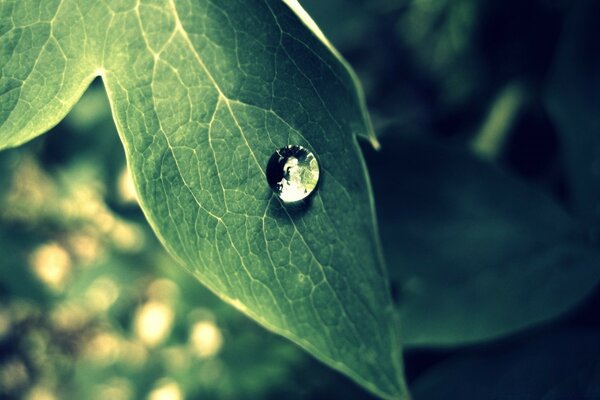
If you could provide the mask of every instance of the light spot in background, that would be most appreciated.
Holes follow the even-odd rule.
[[[150,400],[183,400],[183,394],[178,384],[171,380],[163,380],[158,383],[157,387],[150,392],[147,399]]]
[[[98,176],[98,166],[79,165],[75,168],[60,170],[57,174],[47,175],[33,158],[24,157],[17,169],[2,213],[5,218],[23,221],[60,221],[61,224],[83,226],[83,234],[75,240],[67,242],[78,262],[89,263],[95,261],[102,253],[101,239],[118,249],[130,253],[138,252],[143,248],[145,241],[144,231],[139,225],[125,221],[115,214],[107,205],[104,199],[105,190],[104,185]]]
[[[104,200],[104,188],[102,182],[95,177],[81,176],[69,180],[69,185],[65,189],[67,195],[61,200],[58,208],[61,215],[73,221],[86,223],[98,236],[109,239],[112,245],[121,250],[134,253],[142,249],[144,238],[143,230],[136,224],[125,221],[118,216],[109,208]]]
[[[40,312],[38,308],[33,304],[27,300],[18,298],[12,301],[10,305],[10,311],[13,323],[16,325],[30,318],[37,316]]]
[[[68,218],[75,220],[92,220],[102,218],[106,216],[112,217],[107,209],[101,194],[104,191],[102,183],[94,176],[90,177],[86,176],[84,181],[78,176],[70,177],[67,186],[63,188],[65,195],[59,202],[59,210]]]
[[[221,332],[214,322],[210,321],[201,321],[196,323],[192,327],[190,337],[190,342],[195,353],[198,357],[205,358],[213,356],[217,354],[221,348],[223,343],[223,340]]]
[[[8,309],[4,308],[5,307],[0,307],[0,340],[4,338],[10,330],[11,328],[11,318]]]
[[[101,234],[109,234],[114,228],[117,222],[115,216],[105,210],[101,209],[96,210],[95,208],[91,207],[88,211],[89,216],[92,218],[96,226]]]
[[[161,302],[166,303],[170,303],[174,302],[179,295],[179,289],[177,285],[172,281],[167,279],[157,279],[150,283],[147,289],[147,293],[148,297],[152,300]]]
[[[67,238],[69,248],[74,256],[78,258],[78,261],[85,266],[97,261],[101,258],[105,250],[101,244],[99,238],[85,233],[75,233]]]
[[[29,375],[23,362],[19,359],[13,359],[0,365],[0,386],[3,390],[3,392],[12,392],[25,386],[29,379]]]
[[[196,374],[196,379],[198,379],[199,383],[203,385],[210,386],[215,382],[220,381],[224,377],[227,366],[220,359],[216,358],[212,358],[206,360],[197,367]]]
[[[521,84],[513,82],[504,87],[499,93],[491,106],[489,113],[480,130],[471,142],[471,148],[476,154],[485,159],[494,160],[500,155],[511,132],[511,128],[515,122],[526,100],[525,89]]]
[[[119,249],[130,253],[134,253],[139,251],[143,248],[145,241],[143,230],[138,225],[130,223],[126,223],[122,221],[118,221],[118,223],[114,224],[112,228],[109,232],[107,232],[111,239],[114,246]]]
[[[8,195],[6,199],[5,208],[2,212],[5,216],[18,219],[29,220],[37,218],[39,211],[43,206],[48,204],[48,199],[52,199],[56,197],[56,189],[51,179],[40,167],[35,159],[29,156],[25,156],[19,162],[12,179],[11,188],[7,191]]]
[[[65,331],[75,331],[82,328],[89,320],[89,312],[81,306],[77,304],[67,302],[61,304],[51,312],[50,317],[51,322],[58,330]]]
[[[118,179],[118,191],[120,199],[125,203],[138,203],[138,198],[134,183],[130,172],[128,168],[124,167],[121,172]]]
[[[26,349],[27,357],[29,361],[33,361],[34,364],[41,365],[48,362],[48,358],[51,357],[50,351],[52,347],[50,341],[51,339],[48,330],[42,327],[35,329],[28,330],[23,335],[20,340],[24,349]]]
[[[94,281],[86,291],[85,296],[91,309],[102,312],[109,309],[119,296],[119,288],[115,282],[112,279],[104,277],[100,277]]]
[[[121,360],[125,363],[132,368],[139,368],[144,367],[146,362],[148,358],[148,351],[144,345],[138,341],[130,340],[132,341],[126,341],[121,344],[122,354],[127,355]]]
[[[138,308],[135,314],[134,321],[134,328],[136,334],[144,344],[153,347],[165,340],[169,334],[173,323],[174,315],[172,308],[165,304],[155,301],[151,301]]]
[[[30,264],[38,278],[51,288],[58,291],[63,289],[65,281],[69,274],[71,267],[71,260],[68,252],[58,244],[53,243],[38,247],[33,253],[30,258]]]
[[[29,391],[25,397],[25,400],[55,400],[57,399],[50,389],[41,386],[37,386],[29,390]]]
[[[121,345],[119,337],[113,334],[106,332],[101,332],[88,341],[83,352],[86,358],[95,363],[100,364],[107,365],[115,362],[121,353]]]
[[[165,366],[169,371],[178,371],[189,370],[191,361],[191,356],[190,352],[188,348],[183,346],[173,346],[163,350],[161,355]]]
[[[109,380],[105,383],[99,386],[95,391],[97,394],[96,399],[101,400],[109,399],[110,400],[128,400],[134,398],[134,390],[131,383],[126,379],[116,377]]]

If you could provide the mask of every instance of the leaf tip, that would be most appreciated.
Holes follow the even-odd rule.
[[[374,150],[378,151],[381,150],[381,145],[377,137],[373,134],[369,136],[369,141]]]

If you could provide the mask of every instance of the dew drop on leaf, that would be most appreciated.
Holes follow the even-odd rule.
[[[284,203],[292,203],[300,201],[308,197],[316,188],[319,178],[320,172],[318,162],[313,153],[301,146],[295,145],[289,145],[274,152],[267,165],[266,172],[267,180],[270,187]]]

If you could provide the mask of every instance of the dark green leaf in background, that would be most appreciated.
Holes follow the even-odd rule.
[[[17,146],[46,131],[61,120],[96,76],[102,76],[143,210],[161,241],[197,278],[224,299],[270,329],[285,336],[383,398],[402,398],[405,394],[395,322],[373,219],[373,201],[355,136],[373,136],[353,74],[316,31],[308,28],[311,23],[294,1],[138,1],[10,0],[0,3],[0,148]],[[322,180],[311,204],[302,209],[285,208],[267,187],[263,170],[274,149],[295,143],[313,150],[321,164]]]
[[[550,334],[525,340],[516,345],[505,344],[483,352],[453,357],[437,366],[416,381],[414,388],[414,400],[439,400],[451,398],[459,398],[465,400],[492,399],[518,399],[523,400],[552,399],[596,399],[600,397],[600,342],[596,331],[570,331]]]
[[[410,346],[447,346],[492,339],[556,317],[581,302],[600,281],[600,254],[588,244],[588,235],[554,201],[484,162],[478,160],[463,149],[457,149],[429,141],[387,136],[382,139],[382,150],[368,158],[378,209],[383,244],[393,282],[396,286],[404,344]]]
[[[558,50],[547,94],[547,105],[558,129],[565,152],[569,187],[575,212],[590,222],[600,223],[600,43],[597,39],[600,35],[598,20],[600,13],[600,3],[593,0],[579,1],[567,20]]]

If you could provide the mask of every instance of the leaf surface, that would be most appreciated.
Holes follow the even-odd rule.
[[[362,156],[356,142],[356,135],[372,137],[372,131],[354,75],[294,1],[118,0],[3,0],[0,4],[0,147],[14,147],[48,130],[65,116],[94,77],[102,77],[144,212],[159,238],[175,258],[215,293],[268,328],[288,338],[383,398],[404,398],[405,390],[393,312],[373,218],[373,202]],[[301,145],[313,151],[320,162],[322,177],[316,194],[305,207],[285,207],[268,187],[263,171],[272,152],[289,144]]]

